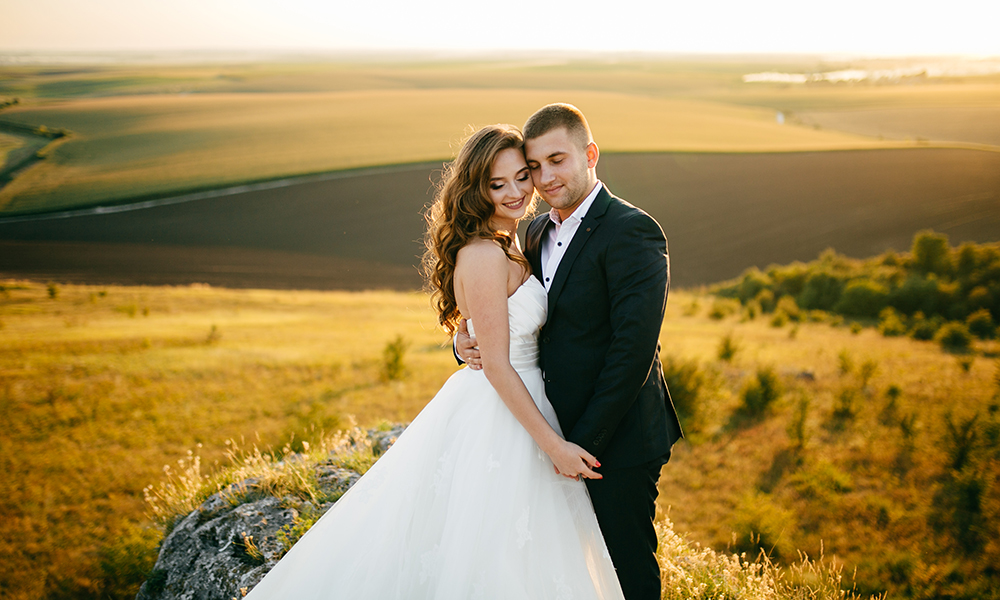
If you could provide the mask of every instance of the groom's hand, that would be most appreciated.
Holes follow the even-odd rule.
[[[466,319],[462,319],[459,324],[459,328],[455,340],[456,353],[471,369],[478,370],[482,370],[482,361],[480,352],[475,338],[470,336],[469,333]]]

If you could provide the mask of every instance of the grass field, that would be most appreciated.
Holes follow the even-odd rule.
[[[115,202],[270,178],[364,166],[448,159],[469,127],[498,122],[521,123],[537,106],[554,101],[572,101],[584,110],[604,151],[786,151],[886,147],[943,141],[993,143],[969,127],[948,127],[966,111],[994,106],[1000,97],[1000,83],[989,77],[937,81],[913,86],[789,86],[741,83],[742,74],[766,69],[801,70],[838,68],[805,58],[784,60],[601,60],[422,62],[350,62],[184,66],[14,67],[0,68],[0,93],[23,101],[1,112],[0,121],[72,130],[76,136],[0,191],[0,212],[11,214]],[[902,108],[933,109],[929,125],[923,113],[903,118],[887,141],[865,127],[837,131],[838,120],[805,116],[811,111],[894,110]],[[777,109],[790,114],[786,126],[775,122]]]
[[[275,448],[311,428],[335,429],[354,414],[362,425],[411,419],[456,367],[423,295],[408,293],[289,292],[206,288],[55,286],[7,279],[0,300],[0,414],[6,424],[0,443],[1,552],[7,557],[0,568],[0,593],[9,598],[107,597],[123,549],[150,557],[157,538],[149,532],[141,489],[160,480],[163,467],[196,448],[208,470],[224,456],[226,438],[241,438]],[[860,568],[865,591],[887,587],[881,553],[918,553],[930,499],[913,491],[934,485],[942,455],[943,413],[964,417],[982,410],[995,390],[995,362],[982,355],[998,351],[996,344],[981,346],[967,374],[932,342],[880,338],[870,329],[855,337],[848,328],[813,322],[775,329],[762,320],[708,319],[709,299],[674,292],[661,338],[665,355],[697,363],[706,382],[698,401],[698,419],[685,422],[689,434],[661,478],[661,508],[691,540],[722,549],[751,530],[764,532],[787,559],[797,547],[817,557],[822,539],[827,556]],[[742,424],[732,416],[744,381],[760,365],[773,365],[789,391],[761,421]],[[900,386],[899,413],[916,415],[915,466],[903,478],[883,481],[901,445],[898,425],[879,422],[889,384]],[[858,394],[865,410],[842,426],[832,426],[829,415],[838,395],[855,377],[838,372],[838,354],[846,348],[857,364],[874,360],[878,372]],[[805,424],[808,441],[800,462],[786,464],[790,434],[785,433],[801,394],[812,402]],[[404,361],[409,373],[402,381],[385,382],[380,376],[383,348],[399,334],[409,345]],[[820,498],[803,497],[801,477],[822,477],[829,464],[850,481],[849,491],[823,491]],[[716,358],[720,338],[732,333],[740,349],[731,363]],[[887,531],[866,521],[880,506],[889,512],[892,525]],[[773,515],[794,515],[796,527],[774,530]],[[941,558],[923,553],[912,560],[934,567]],[[990,487],[984,505],[996,511],[995,488]],[[761,516],[748,513],[752,504],[771,512]]]

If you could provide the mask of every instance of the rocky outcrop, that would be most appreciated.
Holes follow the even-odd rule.
[[[226,600],[239,599],[263,578],[286,551],[286,545],[333,505],[334,501],[314,502],[289,496],[279,498],[261,493],[255,479],[249,479],[232,485],[208,498],[195,510],[180,520],[163,540],[156,564],[149,578],[141,587],[136,600]],[[361,476],[357,472],[336,466],[336,456],[313,466],[321,498],[338,498]],[[368,436],[377,455],[383,452],[402,431],[403,425],[387,431],[369,431]]]

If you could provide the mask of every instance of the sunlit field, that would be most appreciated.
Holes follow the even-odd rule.
[[[351,414],[364,426],[411,419],[456,367],[443,334],[437,329],[425,295],[408,293],[290,292],[183,287],[62,286],[7,280],[0,301],[0,412],[6,425],[0,441],[3,563],[0,580],[4,597],[31,598],[68,593],[94,598],[120,584],[123,549],[153,557],[157,539],[142,499],[142,488],[161,480],[163,467],[196,449],[209,467],[224,457],[226,439],[242,437],[266,449],[345,425]],[[899,589],[887,578],[885,552],[915,569],[941,560],[920,550],[933,502],[915,490],[935,486],[947,449],[945,414],[957,422],[979,413],[984,428],[996,414],[986,410],[997,391],[996,343],[982,342],[967,369],[933,342],[883,338],[870,328],[857,333],[835,321],[790,323],[775,328],[766,317],[741,321],[738,313],[713,319],[712,298],[676,291],[671,297],[661,339],[665,357],[695,365],[702,383],[696,417],[685,417],[688,434],[661,478],[660,508],[692,542],[756,553],[750,534],[759,533],[776,560],[794,560],[796,549],[842,562],[849,571],[858,565],[861,590]],[[740,420],[741,391],[759,367],[773,366],[786,391],[761,419]],[[389,382],[384,375],[384,349],[399,336],[406,342],[404,379]],[[858,413],[848,421],[831,416],[844,389],[855,390]],[[808,400],[800,448],[792,426],[802,397]],[[729,335],[738,349],[728,361],[719,358],[720,340]],[[858,384],[858,367],[868,361],[877,367],[868,381]],[[999,510],[993,486],[983,500],[988,515]],[[892,385],[899,389],[889,417],[887,392]],[[913,428],[909,438],[900,431],[899,418]],[[842,367],[843,352],[854,362],[847,372]],[[674,389],[679,402],[690,381]]]
[[[526,61],[467,63],[252,65],[185,67],[3,68],[0,73],[0,98],[19,98],[20,103],[0,112],[0,122],[67,130],[71,135],[44,159],[21,171],[0,192],[0,211],[8,213],[48,210],[172,194],[251,181],[364,166],[448,159],[470,127],[496,122],[521,123],[537,106],[554,101],[570,101],[584,110],[604,151],[757,152],[899,147],[947,142],[995,143],[971,129],[937,137],[934,125],[915,117],[886,136],[865,127],[837,131],[838,120],[808,111],[932,108],[946,121],[952,111],[995,106],[1000,96],[1000,84],[988,77],[900,86],[830,84],[803,86],[742,83],[741,74],[767,68],[806,69],[810,64],[682,62],[609,62],[594,60],[539,64]],[[778,122],[777,111],[788,112],[784,125]]]
[[[353,416],[362,427],[411,420],[458,366],[422,292],[414,265],[434,175],[473,127],[496,122],[522,123],[539,105],[570,101],[586,112],[603,153],[599,176],[617,193],[650,212],[668,233],[675,287],[702,285],[735,276],[746,267],[813,259],[826,246],[855,257],[906,251],[916,230],[933,227],[955,243],[996,241],[1000,216],[1000,76],[922,78],[896,83],[743,83],[743,74],[879,67],[881,63],[831,63],[809,58],[624,60],[338,62],[125,66],[0,66],[0,217],[124,203],[246,183],[347,170],[349,176],[146,210],[1,224],[0,293],[0,598],[132,598],[155,557],[160,535],[141,493],[190,451],[199,453],[209,474],[224,467],[227,438],[274,449],[345,427]],[[888,318],[851,318],[804,309],[795,319],[690,287],[672,291],[661,337],[667,373],[687,434],[661,476],[659,510],[691,544],[756,556],[762,550],[781,566],[796,562],[799,551],[844,569],[846,588],[893,597],[999,598],[992,586],[1000,559],[1000,340],[983,336],[959,353],[932,341],[878,333]],[[961,282],[934,278],[935,297],[956,305],[1000,296],[995,267],[981,268]],[[762,409],[748,410],[746,395],[764,380],[775,386]],[[404,347],[402,378],[387,376],[387,346]]]

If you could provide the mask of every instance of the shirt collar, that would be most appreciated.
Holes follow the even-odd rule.
[[[589,210],[603,186],[602,182],[598,180],[594,188],[577,208],[567,219],[567,221],[574,221],[581,222]],[[550,220],[557,225],[565,224],[560,219],[557,211],[553,208],[549,213]]]

